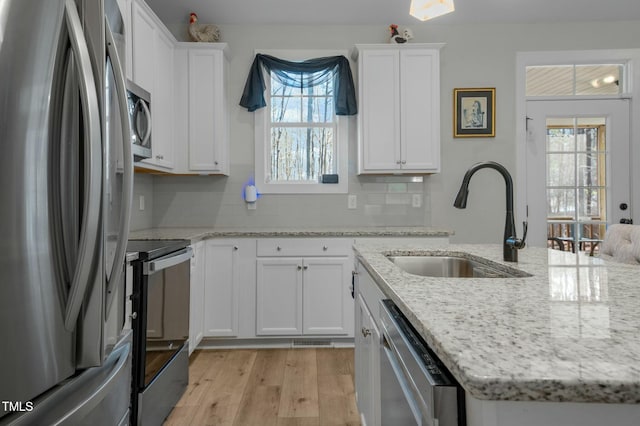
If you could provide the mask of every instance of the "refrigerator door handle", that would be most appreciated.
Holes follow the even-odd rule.
[[[101,199],[102,194],[101,129],[97,91],[87,47],[75,2],[71,0],[66,0],[65,7],[65,19],[73,52],[75,57],[79,75],[79,85],[82,108],[85,146],[84,163],[84,176],[83,213],[78,252],[78,258],[69,291],[65,313],[65,328],[69,331],[74,331],[79,313],[94,271],[96,254],[98,249],[98,239]]]
[[[107,55],[110,59],[113,71],[121,125],[123,149],[123,169],[122,207],[120,213],[118,239],[112,268],[107,285],[107,307],[105,315],[109,312],[114,298],[114,287],[118,284],[123,270],[130,225],[130,217],[132,205],[133,181],[133,157],[131,143],[131,131],[128,112],[128,106],[124,72],[122,68],[122,64],[118,55],[114,38],[107,18],[105,16],[105,26]]]

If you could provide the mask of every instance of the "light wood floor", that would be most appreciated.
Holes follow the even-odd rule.
[[[354,384],[354,362],[353,349],[304,348],[300,349],[218,350],[205,350],[193,352],[190,360],[188,388],[166,421],[164,426],[183,425],[231,425],[238,426],[263,425],[288,426],[360,425],[359,414],[355,403]]]

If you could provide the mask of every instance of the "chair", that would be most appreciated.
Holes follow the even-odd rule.
[[[564,243],[562,239],[558,237],[548,237],[548,240],[550,244],[550,248],[554,249],[554,243],[557,245],[559,250],[564,251],[565,251],[565,247]]]
[[[620,224],[612,224],[606,231],[604,239],[601,248],[601,257],[605,259],[609,258],[619,262],[640,264],[640,225]]]

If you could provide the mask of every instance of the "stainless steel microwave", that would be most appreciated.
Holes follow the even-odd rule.
[[[138,161],[152,157],[152,132],[151,109],[151,98],[150,93],[129,80],[127,80],[127,92],[128,112],[132,129],[131,136],[134,161]]]

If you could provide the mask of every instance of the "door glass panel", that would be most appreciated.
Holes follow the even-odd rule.
[[[575,194],[575,189],[566,189],[548,188],[547,191],[548,207],[547,211],[549,220],[575,220],[575,209],[576,201]]]
[[[547,178],[548,186],[554,187],[565,186],[575,186],[575,154],[571,153],[565,154],[549,153],[547,156]]]
[[[569,118],[547,118],[546,174],[547,198],[547,235],[549,247],[574,251],[578,250],[597,251],[599,241],[604,234],[606,219],[606,121],[604,117],[573,117]]]

